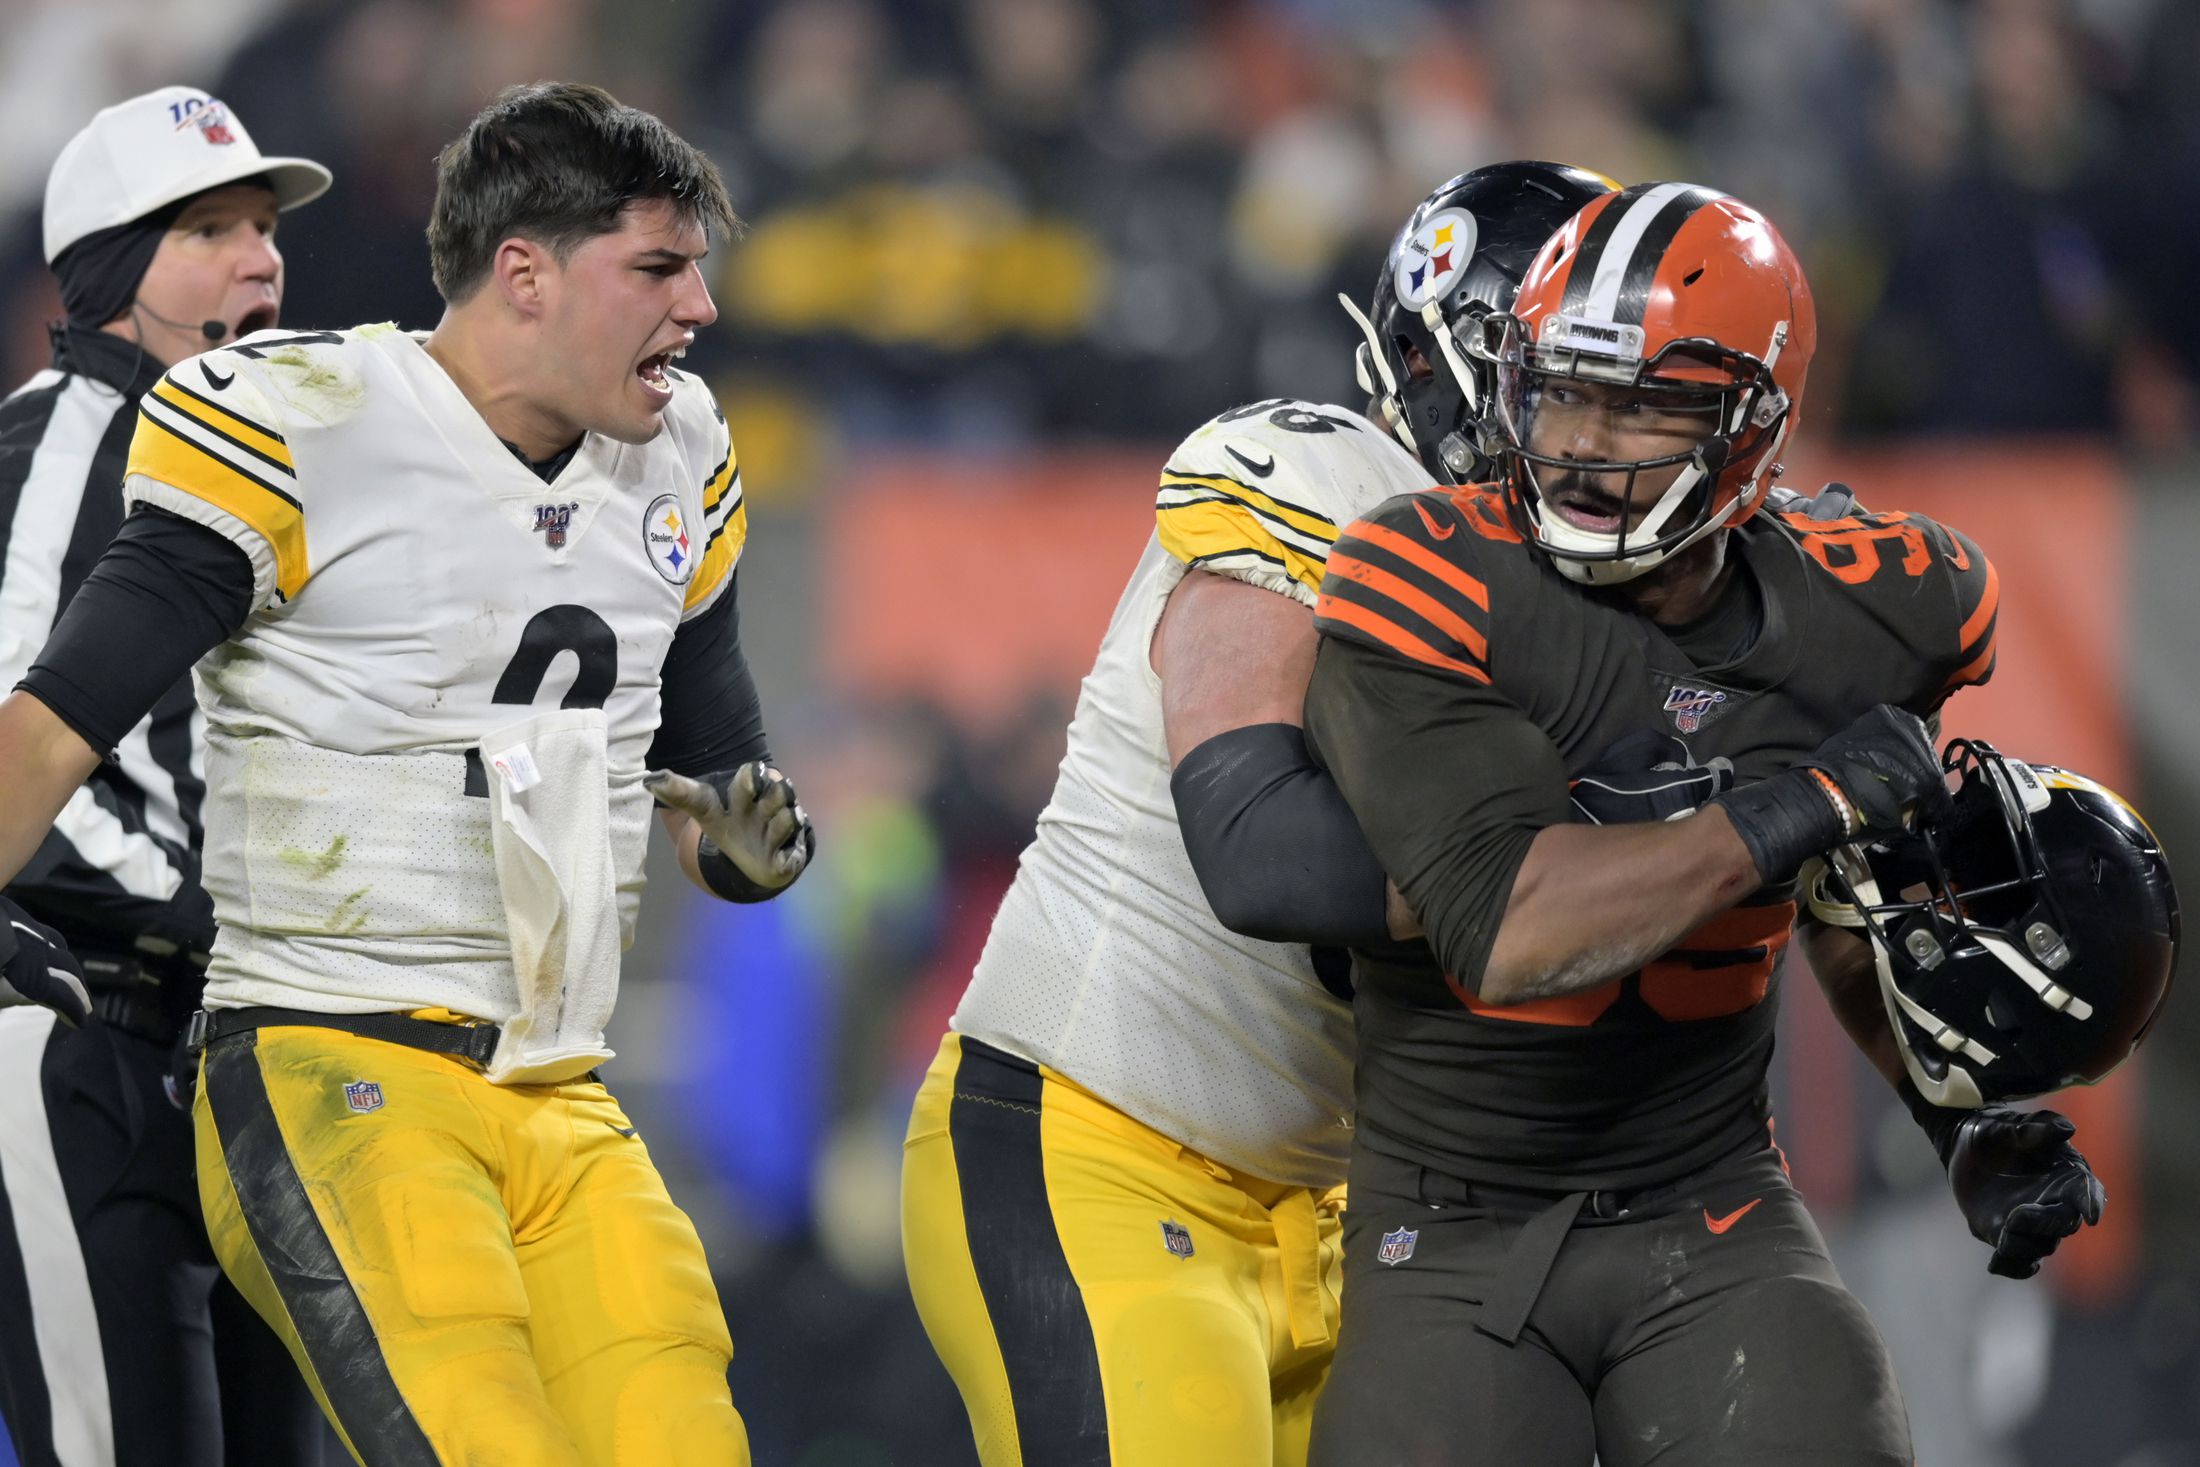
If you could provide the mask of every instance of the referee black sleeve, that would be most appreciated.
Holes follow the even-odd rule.
[[[41,652],[17,687],[35,696],[96,749],[107,755],[201,657],[240,630],[250,613],[254,579],[247,553],[217,531],[151,506],[140,506],[127,518],[57,622]]]
[[[663,666],[661,678],[662,719],[647,756],[647,766],[693,776],[733,769],[748,761],[770,758],[757,691],[739,639],[737,570],[711,608],[679,626]]]

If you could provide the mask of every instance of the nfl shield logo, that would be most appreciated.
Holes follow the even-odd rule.
[[[1724,691],[1673,685],[1667,697],[1663,710],[1672,714],[1677,728],[1683,734],[1694,733],[1728,699]]]
[[[381,1108],[385,1102],[381,1086],[376,1082],[362,1080],[344,1084],[343,1091],[347,1106],[355,1113],[367,1113]]]
[[[1166,1248],[1171,1254],[1180,1258],[1188,1258],[1194,1255],[1194,1246],[1188,1230],[1181,1225],[1173,1222],[1163,1221],[1160,1225]]]
[[[1382,1264],[1394,1266],[1408,1260],[1413,1256],[1419,1231],[1401,1227],[1382,1235],[1377,1257]]]

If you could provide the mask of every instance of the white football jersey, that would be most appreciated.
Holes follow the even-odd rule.
[[[639,779],[660,716],[659,671],[678,625],[723,594],[745,538],[746,520],[728,430],[705,386],[679,373],[662,433],[639,447],[590,434],[549,484],[518,460],[415,337],[387,325],[299,335],[265,331],[179,364],[145,397],[127,468],[126,496],[214,527],[245,550],[255,569],[254,609],[241,631],[201,662],[194,676],[208,724],[205,877],[220,923],[208,1001],[353,1011],[442,1006],[501,1023],[518,998],[476,741],[550,708],[602,708],[606,726],[611,853],[624,938],[631,939],[652,802]]]
[[[1057,783],[952,1023],[959,1032],[1051,1067],[1152,1128],[1230,1167],[1282,1183],[1326,1188],[1343,1179],[1351,1127],[1351,1010],[1319,984],[1308,947],[1263,942],[1228,932],[1208,908],[1185,850],[1170,790],[1171,769],[1150,645],[1166,599],[1192,566],[1238,577],[1313,606],[1329,547],[1343,527],[1395,494],[1429,488],[1428,471],[1378,427],[1348,409],[1278,399],[1227,412],[1197,429],[1171,454],[1157,497],[1157,527],[1111,619],[1092,672],[1084,680]]]

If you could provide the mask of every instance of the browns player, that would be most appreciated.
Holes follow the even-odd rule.
[[[1542,248],[1509,314],[1487,322],[1476,349],[1496,366],[1492,422],[1506,469],[1499,484],[1399,497],[1347,529],[1330,556],[1316,618],[1321,641],[1306,707],[1306,733],[1428,938],[1356,950],[1360,1052],[1341,1348],[1313,1433],[1316,1464],[1545,1463],[1911,1463],[1907,1422],[1883,1343],[1837,1275],[1769,1137],[1766,1089],[1780,959],[1796,915],[1791,889],[1800,864],[1844,842],[1901,829],[1907,808],[1947,798],[1923,718],[1993,669],[1997,582],[1985,555],[1961,534],[1920,517],[1802,500],[1770,489],[1801,402],[1816,326],[1802,267],[1762,214],[1709,188],[1665,182],[1594,200]],[[2054,1238],[2093,1218],[2064,1133],[2036,1132],[2002,1178],[1957,1178],[1967,1214],[2030,1197],[2050,1205]],[[1879,1001],[1869,985],[1833,995],[1854,1028]]]

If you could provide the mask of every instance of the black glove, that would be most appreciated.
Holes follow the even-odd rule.
[[[1887,836],[1902,831],[1909,806],[1928,817],[1944,811],[1950,799],[1928,731],[1916,714],[1882,703],[1821,744],[1809,758],[1766,780],[1715,797],[1743,840],[1767,886],[1791,882],[1803,862],[1843,844]]]
[[[1733,784],[1731,764],[1721,758],[1709,766],[1695,766],[1685,743],[1672,735],[1642,732],[1621,739],[1597,758],[1593,767],[1570,781],[1570,798],[1576,820],[1597,825],[1667,821],[1688,813]]]
[[[2064,1237],[2100,1220],[2106,1192],[2081,1153],[2069,1144],[2076,1128],[2068,1118],[2054,1111],[2021,1111],[1998,1106],[1965,1111],[1934,1106],[1906,1082],[1902,1097],[1944,1163],[1959,1206],[1974,1236],[1993,1247],[1989,1272],[2014,1279],[2031,1278]]]
[[[89,1015],[90,1005],[82,969],[58,932],[32,918],[12,901],[0,896],[0,1002],[24,1000],[51,1008],[63,1023],[78,1028]]]

